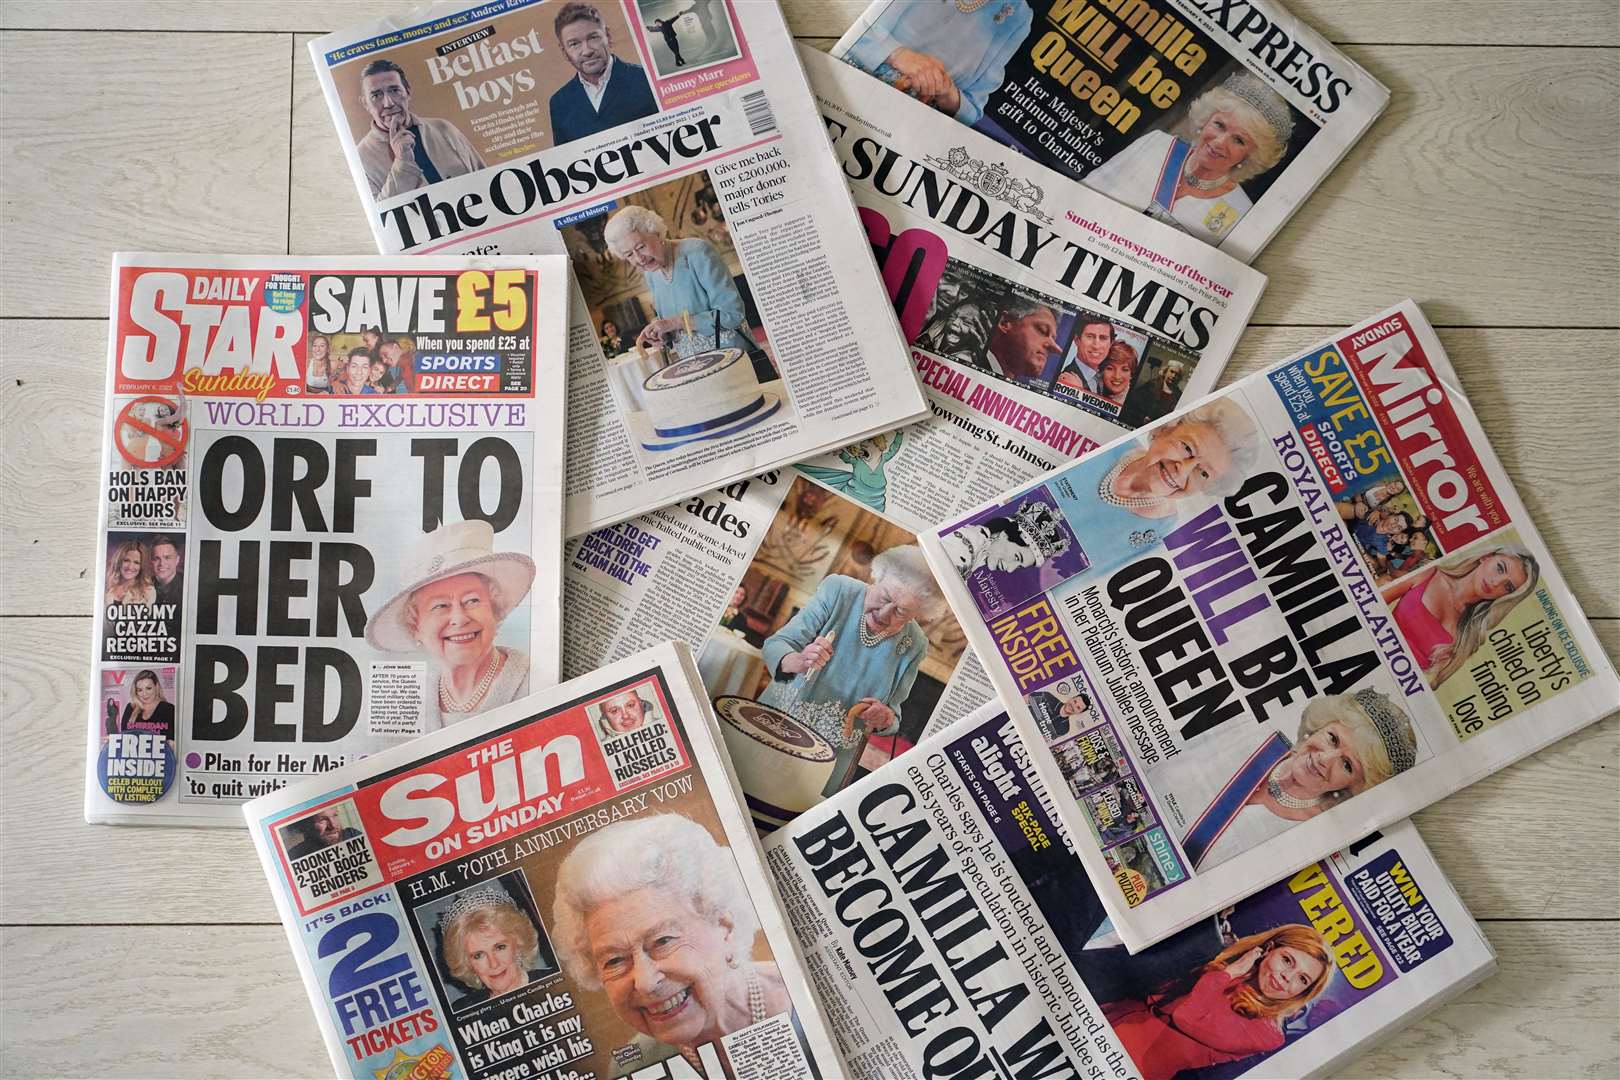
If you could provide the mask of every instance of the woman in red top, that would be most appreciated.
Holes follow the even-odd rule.
[[[1167,1080],[1184,1070],[1201,1068],[1280,1050],[1285,1044],[1281,1023],[1325,990],[1334,972],[1330,952],[1320,934],[1308,925],[1290,924],[1237,940],[1201,968],[1142,1001],[1126,1000],[1103,1003],[1104,1013],[1145,1080]]]
[[[1517,604],[1536,589],[1540,577],[1537,559],[1518,545],[1503,545],[1474,556],[1431,567],[1383,593],[1405,640],[1432,686],[1437,688],[1467,663],[1491,632]]]

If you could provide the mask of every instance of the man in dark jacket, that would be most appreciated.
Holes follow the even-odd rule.
[[[578,74],[550,96],[549,106],[555,144],[560,145],[656,113],[657,105],[643,68],[614,56],[610,33],[597,8],[586,2],[565,3],[555,19],[554,27],[561,49]]]

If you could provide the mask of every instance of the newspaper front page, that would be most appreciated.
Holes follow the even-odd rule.
[[[316,259],[122,253],[113,265],[86,775],[85,816],[90,822],[239,825],[241,803],[555,683],[559,677],[567,262],[559,256]]]
[[[311,53],[377,243],[384,252],[555,252],[569,255],[577,284],[570,332],[566,535],[577,536],[694,494],[920,419],[926,408],[897,326],[867,252],[778,5],[727,0],[507,0],[484,4],[444,4],[312,41]]]
[[[876,0],[833,48],[833,55],[937,110],[1120,202],[1250,262],[1388,105],[1389,90],[1329,42],[1272,0],[961,0],[955,4]]]
[[[1208,399],[920,537],[971,642],[1014,718],[1051,745],[1037,761],[1055,792],[1068,783],[1081,733],[1099,731],[1123,752],[1138,820],[1128,836],[1103,830],[1108,811],[1076,795],[1060,808],[1124,943],[1140,949],[1239,899],[1275,877],[1459,789],[1616,709],[1620,691],[1613,669],[1476,421],[1438,339],[1414,302],[1406,301]]]
[[[747,822],[688,651],[668,643],[598,672],[248,804],[244,812],[338,1076],[375,1076],[455,1077],[477,1080],[583,1080],[587,1078],[775,1080],[840,1076],[843,1071]]]
[[[854,1080],[908,1080],[925,1077],[1192,1078],[1323,1076],[1494,971],[1494,954],[1411,824],[1404,821],[1283,878],[1143,952],[1128,954],[1113,931],[1031,756],[1042,753],[998,707],[987,706],[921,744],[907,761],[893,763],[767,838],[765,856]],[[1131,795],[1119,786],[1124,757],[1098,744],[1081,787],[1124,808]]]
[[[1263,276],[1207,246],[1136,216],[895,94],[882,96],[881,128],[856,118],[865,78],[807,49],[802,54],[928,395],[930,418],[787,469],[737,482],[572,541],[567,551],[567,672],[576,674],[671,637],[696,650],[757,823],[770,829],[910,747],[926,731],[989,699],[993,691],[915,546],[916,533],[1053,468],[1211,388],[1263,286]],[[969,159],[981,170],[975,187],[965,179]]]

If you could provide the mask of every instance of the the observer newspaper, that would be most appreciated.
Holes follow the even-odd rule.
[[[568,264],[561,256],[303,259],[122,253],[113,262],[84,814],[92,822],[239,825],[241,803],[558,681]]]
[[[961,0],[955,4],[876,0],[834,47],[832,55],[1139,212],[1144,212],[1248,262],[1260,251],[1385,108],[1390,94],[1376,79],[1273,0]]]
[[[683,639],[696,650],[756,822],[768,829],[907,749],[926,731],[987,700],[993,692],[916,548],[916,533],[1071,459],[1211,388],[1259,294],[1263,276],[1204,245],[1130,213],[921,107],[815,52],[801,53],[812,80],[929,397],[929,419],[790,468],[742,480],[572,541],[568,550],[565,671],[579,674],[660,640]],[[816,643],[831,654],[819,671],[800,659]],[[860,108],[881,118],[870,124],[856,117]]]
[[[571,319],[566,534],[573,537],[706,490],[920,419],[927,409],[890,307],[872,301],[883,293],[778,5],[726,0],[503,0],[497,3],[441,5],[323,37],[309,47],[378,246],[385,252],[560,252],[571,257],[577,285]]]
[[[1414,302],[1408,301],[920,538],[968,636],[1015,720],[1051,744],[1038,763],[1054,790],[1073,789],[1060,807],[1122,940],[1133,949],[1151,944],[1366,832],[1382,827],[1614,710],[1620,695],[1614,671],[1475,419],[1437,337]],[[1121,781],[1133,793],[1124,823],[1075,781],[1098,742],[1121,749]]]
[[[841,1066],[742,808],[688,651],[668,643],[582,678],[248,804],[246,818],[338,1075],[543,1080],[619,1077],[757,1080],[840,1076]]]
[[[1494,971],[1494,954],[1411,824],[1403,821],[1265,887],[1146,951],[1129,955],[1114,934],[1039,773],[1021,729],[996,707],[985,707],[921,744],[907,760],[887,766],[767,838],[766,857],[854,1080],[995,1076],[1121,1078],[1322,1076]],[[1130,803],[1125,756],[1098,743],[1079,786],[1120,815]]]

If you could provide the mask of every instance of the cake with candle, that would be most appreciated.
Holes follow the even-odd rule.
[[[705,351],[672,363],[648,376],[642,383],[641,401],[657,438],[667,440],[688,440],[741,429],[774,411],[773,403],[762,391],[751,362],[739,348],[726,348]]]
[[[836,762],[836,752],[831,743],[815,731],[784,712],[748,698],[725,695],[713,699],[726,747],[755,820],[769,826],[779,825],[820,802]]]

